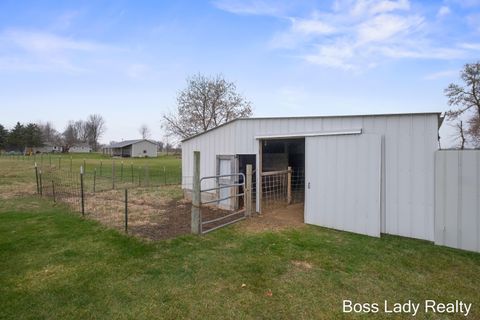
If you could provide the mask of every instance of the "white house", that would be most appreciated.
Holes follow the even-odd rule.
[[[44,146],[38,147],[26,148],[26,154],[28,149],[31,153],[35,154],[36,153],[58,153],[63,151],[63,147],[54,143],[50,142],[46,142],[42,145]]]
[[[74,145],[69,148],[69,153],[88,153],[92,152],[92,148],[87,144],[76,144],[78,145]]]
[[[113,156],[126,157],[157,157],[157,144],[152,141],[144,139],[139,139],[137,140],[130,140],[124,141],[117,143],[112,144],[104,148],[103,149],[103,153],[107,155]]]
[[[342,116],[237,119],[213,129],[182,141],[182,176],[193,177],[193,151],[201,151],[200,177],[244,171],[246,162],[255,166],[256,192],[256,210],[262,211],[262,181],[264,172],[285,169],[289,166],[304,173],[304,219],[305,223],[376,236],[385,233],[434,241],[434,159],[438,144],[438,131],[443,119],[439,113],[389,114]],[[203,189],[215,187],[215,179],[204,181]],[[188,193],[192,183],[184,179],[183,188]]]

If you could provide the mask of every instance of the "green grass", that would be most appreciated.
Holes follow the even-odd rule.
[[[91,187],[93,184],[93,173],[96,169],[96,178],[98,186],[97,190],[111,188],[112,184],[112,173],[114,171],[116,187],[126,186],[131,183],[133,174],[134,185],[138,185],[141,179],[142,185],[177,184],[181,182],[181,160],[178,156],[172,155],[164,155],[154,158],[126,158],[122,159],[109,157],[98,153],[90,153],[86,154],[46,154],[27,157],[19,156],[4,156],[0,157],[0,192],[4,186],[16,185],[17,188],[22,189],[24,184],[35,185],[35,180],[34,163],[37,163],[38,168],[46,172],[50,169],[60,170],[64,173],[74,172],[72,174],[79,174],[81,166],[85,165],[85,185]]]
[[[341,314],[342,299],[351,299],[361,302],[381,302],[385,299],[402,302],[412,299],[419,302],[425,299],[436,299],[447,302],[458,299],[473,303],[472,319],[480,318],[480,255],[437,246],[427,242],[386,235],[380,239],[310,226],[301,229],[253,234],[245,233],[239,225],[225,228],[202,237],[188,236],[156,243],[147,243],[104,228],[95,222],[78,217],[60,206],[51,208],[51,203],[32,198],[0,201],[0,318],[9,319],[103,319],[118,318],[122,319],[183,318],[207,319],[230,318],[312,319],[356,318]],[[266,294],[271,289],[272,297]],[[377,318],[386,317],[380,313]]]

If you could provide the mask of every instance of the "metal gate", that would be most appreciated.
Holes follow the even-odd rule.
[[[204,177],[200,179],[200,233],[204,234],[209,232],[245,219],[247,215],[245,203],[249,201],[238,201],[240,197],[245,197],[247,194],[246,190],[245,177],[244,173],[235,173],[231,174],[226,174]],[[214,180],[215,187],[202,189],[202,182]],[[239,203],[243,204],[239,209]]]

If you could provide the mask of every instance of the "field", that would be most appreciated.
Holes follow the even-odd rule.
[[[24,185],[22,189],[3,197],[0,202],[0,319],[25,318],[55,319],[116,318],[124,319],[179,318],[212,319],[222,318],[319,319],[352,319],[365,317],[365,315],[342,314],[342,299],[350,299],[356,302],[406,302],[410,299],[420,303],[429,298],[443,303],[458,300],[474,304],[467,319],[480,319],[480,254],[435,246],[428,242],[386,235],[379,239],[312,226],[294,225],[290,228],[252,228],[255,218],[200,236],[186,235],[162,241],[146,241],[104,226],[97,221],[83,218],[62,204],[53,205],[51,200],[28,195],[28,190],[35,191],[31,162],[0,159],[0,186],[6,193],[14,186]],[[178,166],[178,159],[163,158],[137,161],[151,161],[152,167],[163,168],[162,161],[171,162],[173,167]],[[404,319],[413,318],[409,315],[377,313],[373,318]],[[443,315],[421,312],[416,318],[438,319],[449,318]],[[99,159],[87,159],[91,165]],[[465,319],[458,314],[452,318]]]

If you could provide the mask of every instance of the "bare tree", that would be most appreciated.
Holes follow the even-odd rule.
[[[455,133],[453,136],[454,140],[459,142],[458,148],[462,150],[465,148],[466,139],[465,134],[465,130],[463,121],[459,121],[450,125],[455,129]]]
[[[460,73],[460,77],[463,82],[463,86],[451,83],[445,90],[445,93],[448,98],[448,104],[456,108],[450,110],[446,113],[448,120],[458,120],[462,116],[466,116],[467,127],[465,132],[466,134],[476,146],[480,146],[480,61],[477,62],[470,64],[466,64]]]
[[[100,115],[96,114],[92,114],[87,118],[86,123],[86,130],[88,134],[88,141],[93,150],[98,151],[98,142],[101,137],[104,133],[106,129],[105,121],[103,117]]]
[[[233,82],[229,82],[220,75],[213,77],[206,77],[200,74],[187,79],[187,86],[184,90],[180,91],[177,97],[177,112],[172,114],[163,114],[163,125],[168,134],[176,136],[181,138],[185,138],[205,131],[237,118],[244,117],[248,117],[252,115],[251,103],[236,91],[236,86]]]
[[[142,137],[142,139],[149,139],[151,135],[151,133],[149,127],[145,124],[144,124],[140,126],[139,131],[139,132]]]

